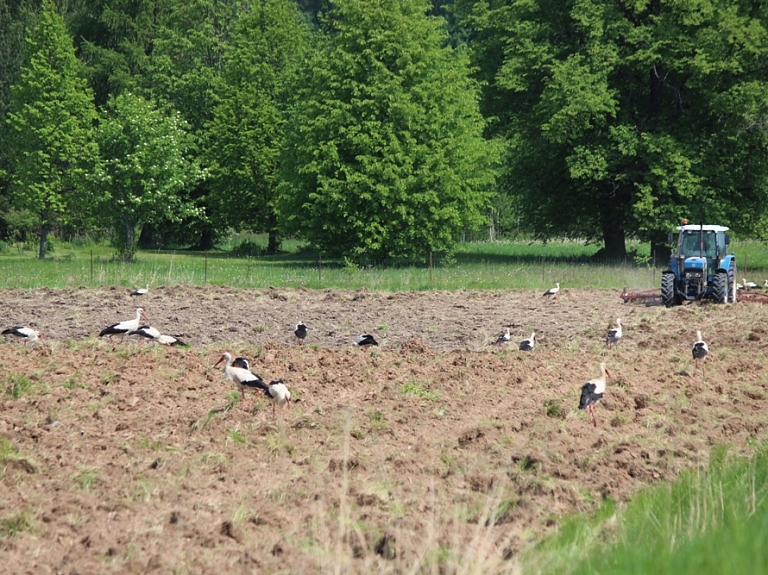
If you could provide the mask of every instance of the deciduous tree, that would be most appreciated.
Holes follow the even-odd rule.
[[[250,12],[242,16],[232,36],[232,42],[225,53],[224,78],[220,100],[209,128],[207,157],[210,162],[212,199],[218,221],[226,226],[269,234],[268,253],[274,253],[278,246],[278,234],[275,192],[279,179],[277,170],[284,143],[284,118],[286,87],[308,45],[308,34],[294,3],[289,0],[266,0],[254,2]]]
[[[430,251],[452,251],[461,230],[484,223],[493,180],[494,147],[481,136],[485,124],[478,110],[478,87],[469,75],[469,63],[465,52],[449,47],[442,19],[428,16],[429,3],[419,0],[342,0],[335,2],[324,20],[325,43],[315,52],[300,79],[290,123],[289,145],[283,172],[286,183],[281,190],[280,214],[286,230],[302,236],[328,252],[348,254],[364,253],[368,257],[424,256]]]
[[[768,46],[768,6],[744,0],[693,0],[686,2],[588,0],[505,2],[474,2],[472,25],[479,34],[473,43],[475,60],[486,87],[483,102],[484,112],[494,119],[494,129],[508,138],[506,189],[517,197],[526,227],[541,237],[574,234],[603,240],[607,257],[623,257],[627,234],[659,243],[682,217],[726,225],[748,233],[765,233],[758,223],[768,207],[768,74],[764,59]]]
[[[102,114],[96,132],[100,157],[91,179],[94,189],[101,192],[99,199],[102,214],[115,230],[115,244],[123,261],[130,261],[134,258],[137,239],[142,225],[163,220],[175,221],[193,214],[199,209],[182,193],[205,175],[198,165],[188,158],[193,141],[178,113],[166,114],[143,98],[127,92],[111,99]]]
[[[45,257],[50,226],[60,220],[65,220],[73,210],[79,192],[83,191],[84,176],[96,153],[92,129],[96,115],[91,92],[81,74],[82,70],[66,27],[52,0],[44,0],[42,13],[35,27],[27,36],[23,61],[18,81],[13,85],[7,121],[11,131],[8,146],[11,171],[13,206],[32,211],[39,218],[40,228],[39,259]]]

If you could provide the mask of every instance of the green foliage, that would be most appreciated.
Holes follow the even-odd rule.
[[[440,392],[436,390],[430,390],[422,383],[415,381],[410,381],[402,386],[403,393],[407,395],[413,395],[431,401],[436,401],[440,396]]]
[[[252,10],[240,18],[224,57],[224,78],[220,100],[215,109],[209,132],[208,158],[211,164],[212,203],[218,221],[238,229],[270,232],[269,253],[277,251],[277,219],[274,196],[278,181],[278,161],[285,145],[283,112],[287,84],[307,46],[307,35],[294,2],[287,0],[268,0],[253,3]]]
[[[525,230],[544,238],[566,234],[603,240],[608,256],[624,257],[624,239],[629,235],[660,243],[681,218],[727,225],[740,232],[766,234],[765,215],[768,210],[768,132],[763,127],[768,107],[768,71],[757,62],[768,49],[768,8],[745,1],[697,0],[681,3],[618,3],[608,0],[534,0],[527,2],[463,2],[473,8],[469,22],[479,33],[472,45],[481,80],[487,81],[483,111],[494,119],[493,130],[508,139],[504,188],[513,196]]]
[[[115,229],[115,244],[123,261],[131,261],[135,255],[138,231],[144,224],[164,220],[177,221],[186,216],[196,214],[199,209],[181,193],[205,175],[197,163],[188,158],[193,144],[191,136],[186,132],[187,126],[177,113],[164,113],[146,100],[129,92],[110,100],[102,114],[96,135],[101,155],[90,180],[94,190],[100,192],[101,214]]]
[[[418,255],[424,258],[430,251],[451,252],[461,229],[478,227],[483,221],[494,178],[495,147],[482,138],[484,122],[478,111],[478,87],[469,77],[469,63],[465,51],[448,48],[441,19],[426,16],[426,3],[420,0],[346,0],[333,4],[324,21],[325,37],[302,70],[288,129],[288,150],[284,159],[279,208],[285,230],[300,235],[329,253],[349,255],[364,253],[372,259]]]
[[[44,0],[42,13],[36,25],[27,37],[23,61],[18,80],[13,86],[7,119],[10,132],[8,143],[8,158],[11,163],[12,201],[16,208],[29,210],[38,217],[41,231],[39,257],[45,256],[48,229],[58,221],[77,221],[77,216],[92,203],[83,196],[85,174],[95,157],[96,148],[92,138],[92,126],[96,115],[91,93],[81,75],[82,68],[75,55],[73,44],[64,23],[52,0]]]
[[[20,512],[0,519],[0,539],[14,536],[23,531],[29,532],[33,532],[33,524],[29,512],[25,511]]]

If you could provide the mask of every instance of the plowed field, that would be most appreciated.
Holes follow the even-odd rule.
[[[765,439],[768,416],[768,307],[745,303],[726,306],[699,303],[671,309],[621,302],[618,291],[564,289],[557,301],[532,292],[387,293],[169,286],[132,299],[124,288],[0,291],[0,327],[29,324],[46,334],[43,342],[25,347],[16,342],[0,342],[0,573],[486,573],[514,571],[518,552],[557,526],[562,513],[590,509],[606,496],[623,502],[644,485],[672,479],[683,470],[706,464],[712,445],[727,444],[735,452],[749,452],[750,438]],[[252,370],[267,379],[283,378],[294,395],[293,405],[275,418],[263,397],[252,413],[242,409],[233,386],[214,365],[224,350],[249,358]],[[156,328],[189,342],[189,349],[97,339],[101,328],[132,317],[140,304]],[[598,375],[601,360],[614,375],[597,410],[597,428],[577,408],[581,384]],[[690,351],[698,329],[711,349],[704,370],[695,373]],[[604,344],[606,327],[618,316],[626,326],[623,341],[610,351]],[[373,333],[382,345],[368,352],[351,345],[360,333]],[[535,330],[539,339],[533,353],[519,352],[515,343]],[[506,325],[511,327],[514,344],[502,349],[491,344]],[[292,327],[302,320],[311,330],[304,346],[293,340]]]

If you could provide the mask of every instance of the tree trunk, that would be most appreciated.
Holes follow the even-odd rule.
[[[276,254],[279,248],[280,244],[277,229],[277,219],[274,213],[270,213],[268,217],[269,228],[268,235],[268,239],[267,254],[272,255]]]
[[[652,235],[650,245],[650,254],[654,261],[655,265],[662,266],[666,269],[669,265],[672,248],[667,242],[667,235],[662,232],[657,232]]]
[[[201,231],[199,238],[197,243],[192,249],[200,251],[208,251],[214,249],[214,231],[211,226],[205,225]]]
[[[133,259],[135,249],[134,244],[134,230],[127,214],[124,214],[123,218],[125,231],[125,242],[122,256],[122,260],[125,262],[132,261]]]
[[[40,233],[40,238],[39,253],[38,257],[41,261],[44,259],[47,251],[48,243],[48,235],[50,227],[48,223],[42,223]]]
[[[612,226],[603,227],[603,238],[605,246],[605,257],[608,259],[614,259],[618,260],[626,258],[625,231],[622,226],[616,225]]]

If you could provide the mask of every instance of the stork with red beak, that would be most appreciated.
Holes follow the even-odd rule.
[[[602,399],[606,386],[606,376],[611,377],[610,373],[606,368],[606,363],[600,363],[601,376],[589,381],[582,386],[582,391],[579,405],[579,409],[587,409],[589,413],[592,424],[596,426],[596,420],[594,414],[594,408],[598,402]]]
[[[245,408],[245,393],[246,389],[257,390],[261,390],[268,394],[269,385],[268,387],[261,377],[253,373],[247,368],[236,366],[232,367],[232,357],[230,353],[225,352],[213,367],[217,367],[220,363],[224,362],[224,369],[225,377],[235,383],[241,392],[242,396],[241,407]],[[255,405],[256,401],[255,399],[251,411]]]
[[[24,346],[28,343],[34,343],[38,341],[38,339],[42,339],[45,337],[40,332],[32,328],[25,326],[19,326],[7,329],[2,331],[2,335],[10,335],[24,341]]]

